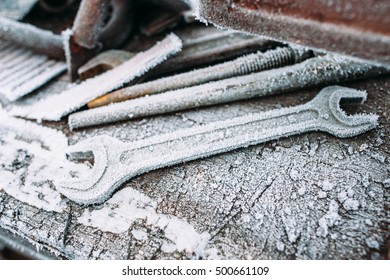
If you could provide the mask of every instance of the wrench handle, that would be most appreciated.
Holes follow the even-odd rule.
[[[135,175],[159,168],[170,166],[175,164],[222,153],[236,149],[265,142],[271,140],[292,135],[318,127],[319,112],[306,104],[289,109],[275,110],[265,113],[255,114],[202,126],[196,129],[191,128],[174,133],[148,139],[130,144],[125,144],[119,156],[119,161],[126,171],[123,172],[127,174],[129,170],[140,170]]]

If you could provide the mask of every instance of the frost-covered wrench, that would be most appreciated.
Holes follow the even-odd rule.
[[[332,86],[324,89],[311,101],[302,105],[234,118],[229,120],[212,123],[194,128],[186,129],[134,142],[124,143],[114,138],[106,136],[101,136],[88,139],[69,148],[68,155],[74,159],[85,159],[89,157],[94,159],[94,165],[90,173],[82,178],[68,178],[55,182],[56,189],[73,201],[84,204],[102,203],[123,183],[133,177],[152,170],[237,149],[279,138],[311,131],[324,131],[339,137],[351,137],[362,133],[374,128],[377,124],[377,116],[373,115],[361,114],[347,116],[340,107],[340,102],[361,103],[367,98],[365,92],[338,86]]]

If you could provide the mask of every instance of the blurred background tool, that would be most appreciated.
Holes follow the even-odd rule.
[[[47,56],[35,53],[28,49],[17,46],[15,44],[0,42],[0,101],[4,104],[14,101],[32,92],[54,78],[66,71],[66,65],[63,61],[59,61],[51,59]]]
[[[72,81],[77,80],[77,72],[78,68],[102,50],[118,47],[126,40],[132,30],[133,12],[133,1],[127,0],[82,0],[72,28],[64,33],[65,39],[65,48],[67,56],[68,68]]]
[[[50,13],[62,13],[72,6],[72,4],[77,0],[39,0],[39,4],[41,8]]]
[[[282,45],[277,43],[254,36],[223,30],[219,30],[215,28],[196,25],[190,25],[189,28],[183,28],[178,30],[177,35],[183,40],[183,46],[182,50],[153,69],[144,78],[151,79],[186,70],[191,70],[195,68],[217,63],[236,58],[243,55],[258,51],[265,51]],[[78,69],[78,75],[81,80],[93,77],[121,64],[138,51],[131,50],[130,52],[123,50],[107,50],[93,57]],[[141,45],[145,43],[136,38],[134,40],[130,39],[131,48],[135,45]],[[145,42],[148,38],[142,38]],[[163,35],[168,31],[166,29]]]
[[[22,19],[34,6],[36,4],[37,0],[4,0],[0,1],[0,16],[6,17],[11,19],[18,20]]]
[[[37,53],[46,55],[52,58],[59,60],[64,60],[65,57],[63,47],[63,42],[61,36],[55,34],[50,31],[41,29],[29,24],[20,22],[6,18],[0,16],[0,40],[13,43],[22,47],[28,48]]]

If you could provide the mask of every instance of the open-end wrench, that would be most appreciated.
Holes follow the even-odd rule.
[[[114,138],[106,136],[101,136],[88,139],[69,148],[68,155],[75,160],[89,157],[94,159],[94,166],[89,174],[82,178],[75,178],[61,179],[55,183],[57,190],[73,201],[84,204],[102,203],[123,183],[133,177],[146,172],[180,163],[213,155],[279,138],[311,131],[324,131],[339,137],[351,137],[367,131],[377,126],[377,116],[373,115],[361,114],[347,116],[340,107],[340,102],[361,103],[366,99],[366,93],[361,91],[337,86],[332,86],[324,89],[311,101],[302,105],[234,118],[229,120],[212,123],[194,128],[186,129],[129,143],[124,143]]]

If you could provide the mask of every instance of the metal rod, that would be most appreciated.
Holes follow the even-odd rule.
[[[168,77],[145,83],[136,85],[118,90],[92,101],[88,103],[88,108],[93,108],[103,106],[111,103],[124,101],[130,99],[162,92],[201,84],[212,81],[230,78],[230,77],[246,75],[252,73],[280,67],[300,62],[310,57],[312,52],[301,49],[296,49],[289,47],[286,47],[268,51],[264,53],[260,52],[247,55],[231,61],[216,65]]]
[[[62,37],[58,35],[56,35],[49,31],[40,29],[30,24],[22,23],[2,17],[0,17],[0,40],[8,41],[27,48],[32,50],[37,53],[43,54],[55,59],[60,60],[65,60]]]
[[[192,69],[213,63],[223,62],[229,59],[237,58],[239,56],[253,52],[266,50],[275,45],[273,42],[258,37],[254,39],[250,37],[246,38],[236,35],[229,36],[222,36],[219,38],[214,38],[210,41],[192,43],[188,44],[180,53],[163,63],[150,73],[150,76],[156,76],[172,72],[182,71],[186,69]]]
[[[104,107],[92,109],[76,113],[69,116],[68,123],[71,129],[103,124],[166,113],[212,105],[225,103],[257,97],[273,95],[320,85],[332,84],[343,81],[360,79],[390,73],[390,68],[380,67],[362,62],[348,59],[340,56],[324,55],[326,56],[312,58],[295,65],[279,68],[239,77],[232,78],[168,92],[143,98],[135,99],[113,104]]]

